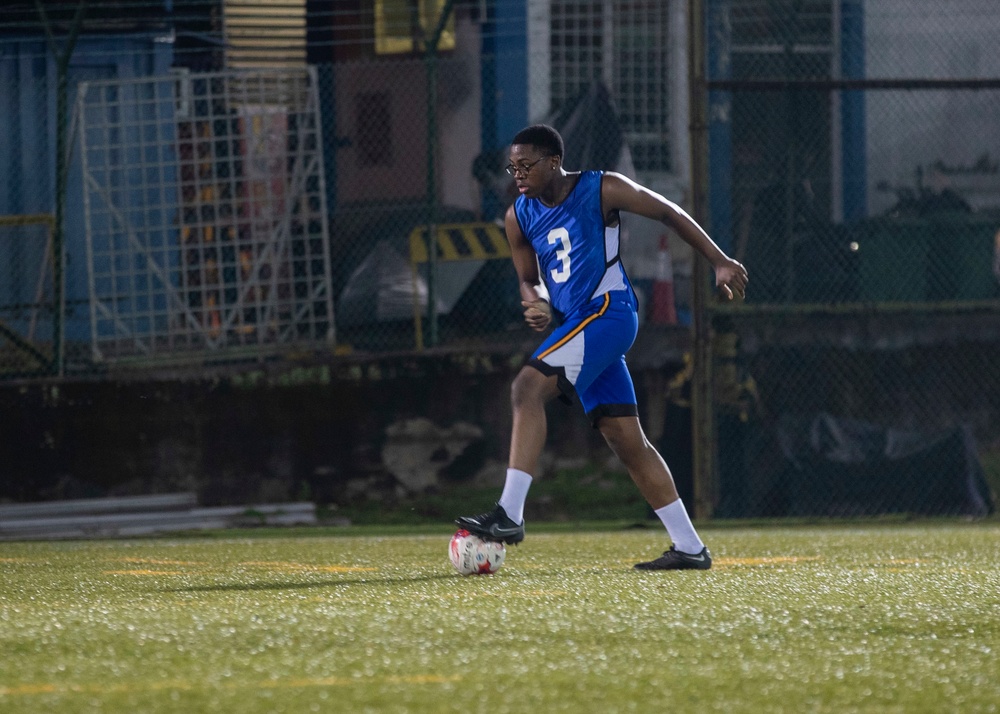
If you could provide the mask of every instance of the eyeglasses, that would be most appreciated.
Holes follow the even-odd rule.
[[[506,173],[512,176],[516,176],[519,174],[524,177],[526,177],[532,168],[537,164],[546,158],[548,158],[548,154],[531,163],[527,164],[516,165],[512,163],[507,165],[505,168]]]

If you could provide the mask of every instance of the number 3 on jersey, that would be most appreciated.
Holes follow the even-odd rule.
[[[547,238],[549,244],[558,246],[556,250],[556,257],[561,263],[560,268],[553,268],[550,272],[551,277],[555,283],[564,283],[569,279],[571,270],[570,257],[571,246],[569,233],[565,228],[561,227],[549,232]]]

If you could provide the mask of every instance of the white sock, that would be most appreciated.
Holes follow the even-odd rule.
[[[504,509],[507,514],[515,523],[519,524],[523,523],[523,511],[528,491],[532,482],[532,477],[524,471],[512,468],[507,468],[505,486],[498,502]]]
[[[660,518],[673,542],[675,549],[683,553],[692,554],[697,554],[705,547],[693,526],[681,500],[678,499],[654,512]]]

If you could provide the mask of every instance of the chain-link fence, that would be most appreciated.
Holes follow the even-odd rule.
[[[711,331],[689,384],[675,380],[678,407],[688,391],[711,398],[711,414],[693,420],[700,455],[693,473],[699,515],[738,516],[887,512],[980,512],[982,475],[1000,481],[998,233],[1000,229],[1000,63],[992,49],[1000,18],[991,0],[700,0],[357,0],[347,3],[122,0],[112,3],[43,0],[8,3],[0,25],[0,243],[9,268],[0,279],[3,377],[96,373],[124,360],[149,365],[180,359],[202,362],[303,349],[371,353],[497,345],[526,337],[500,218],[516,195],[503,169],[510,136],[532,121],[552,122],[566,138],[565,168],[619,170],[695,212],[726,251],[747,263],[752,279],[745,305],[695,304],[702,275],[688,247],[656,221],[624,218],[623,260],[643,300],[643,330],[684,330],[704,314]],[[308,108],[274,98],[301,85]]]
[[[424,59],[358,59],[323,67],[336,94],[329,126],[335,132],[336,200],[332,237],[336,262],[334,281],[337,309],[338,341],[343,348],[358,351],[409,350],[504,334],[509,327],[519,325],[520,314],[515,277],[496,210],[487,214],[482,208],[482,189],[475,172],[488,184],[499,183],[500,164],[485,166],[477,130],[481,90],[473,61],[452,55],[431,63]],[[430,81],[438,88],[434,103],[427,95]],[[434,251],[428,251],[427,239],[431,232],[436,236]],[[430,156],[434,156],[434,170],[428,170]]]
[[[0,288],[0,377],[29,377],[52,374],[55,363],[56,333],[60,326],[54,322],[58,313],[52,282],[55,195],[47,149],[53,120],[47,99],[55,87],[43,68],[38,67],[38,58],[44,56],[44,46],[27,42],[14,43],[0,37],[0,195],[0,248],[3,266]]]
[[[315,72],[300,69],[188,74],[167,77],[80,83],[77,103],[84,189],[84,224],[88,262],[92,356],[101,362],[230,351],[250,346],[258,356],[263,351],[333,340],[328,232]]]
[[[54,220],[51,214],[0,216],[0,250],[6,258],[3,275],[0,279],[0,334],[2,338],[2,360],[5,374],[20,377],[44,376],[51,373],[54,362],[53,348],[54,316],[57,312],[52,281],[52,245]]]
[[[706,57],[709,70],[711,226],[749,268],[751,283],[745,307],[711,310],[715,333],[718,461],[713,505],[718,516],[873,514],[889,512],[982,514],[991,508],[985,470],[996,489],[1000,436],[998,347],[1000,311],[996,258],[1000,239],[1000,130],[992,118],[1000,109],[1000,64],[987,51],[1000,27],[1000,16],[988,2],[961,2],[947,8],[929,3],[795,2],[744,3],[709,1]]]

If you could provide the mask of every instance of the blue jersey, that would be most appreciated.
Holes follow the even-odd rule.
[[[588,305],[593,299],[610,291],[625,290],[634,305],[635,297],[620,260],[619,226],[607,227],[604,220],[601,198],[602,171],[586,171],[581,174],[577,183],[565,200],[551,208],[539,200],[519,196],[514,204],[515,214],[522,232],[537,254],[542,278],[548,290],[552,306],[562,316],[570,315]]]

